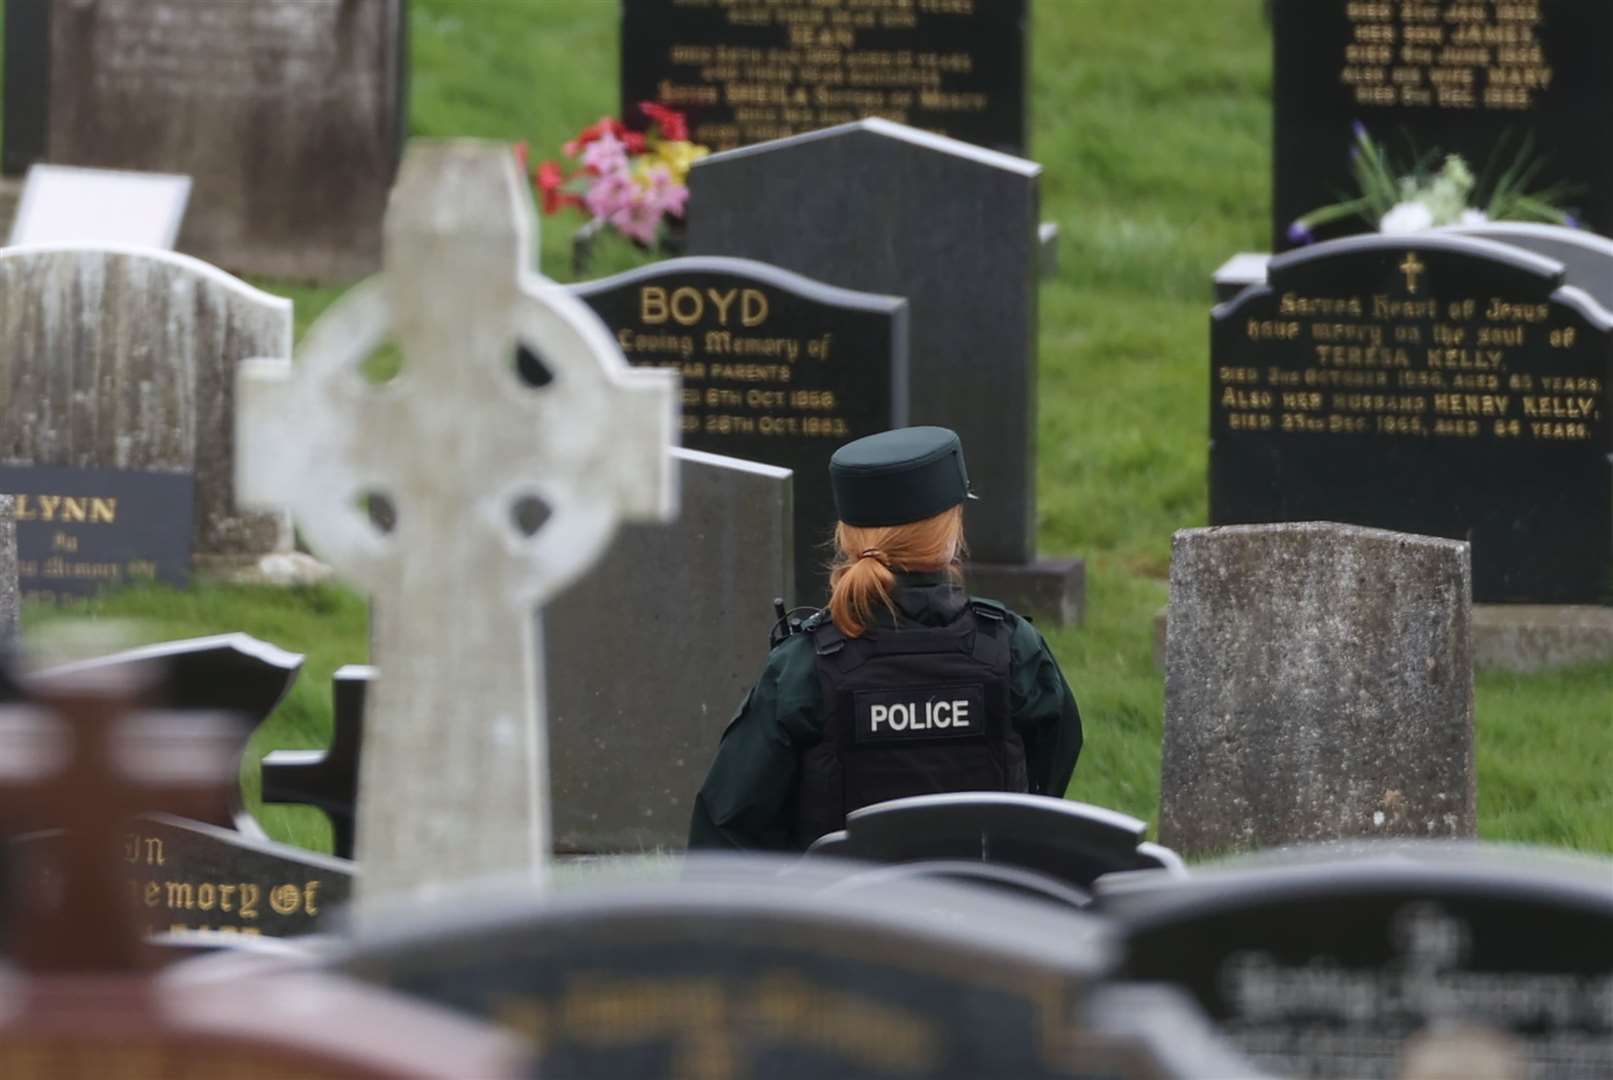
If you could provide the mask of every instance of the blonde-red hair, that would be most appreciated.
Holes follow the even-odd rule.
[[[894,571],[923,572],[947,571],[957,583],[962,581],[961,565],[965,550],[963,531],[963,508],[960,504],[927,519],[894,526],[860,527],[838,522],[835,531],[836,553],[830,568],[830,597],[828,609],[836,627],[849,638],[861,637],[872,625],[876,603],[895,613],[891,590],[895,582]]]

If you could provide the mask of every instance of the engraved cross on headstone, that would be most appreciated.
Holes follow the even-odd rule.
[[[358,810],[362,892],[371,896],[546,863],[550,846],[541,626],[532,611],[582,574],[602,552],[620,520],[668,520],[677,508],[670,446],[676,441],[676,378],[671,373],[630,369],[607,330],[583,304],[527,269],[535,221],[529,194],[508,148],[467,141],[414,143],[404,161],[385,222],[384,275],[353,290],[308,333],[295,368],[283,361],[253,361],[240,372],[237,483],[242,504],[289,507],[312,550],[373,596],[372,658],[379,674],[368,700]],[[404,356],[401,373],[379,387],[363,380],[359,364],[390,338]],[[539,388],[521,377],[515,356],[522,347],[541,360],[551,379]],[[376,496],[391,504],[391,529],[383,534],[365,509]],[[540,505],[549,515],[534,532],[531,511]]]

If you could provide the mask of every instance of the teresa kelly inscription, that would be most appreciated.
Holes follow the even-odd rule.
[[[1250,343],[1295,343],[1307,346],[1312,363],[1302,368],[1219,365],[1215,371],[1217,409],[1229,430],[1316,434],[1369,434],[1398,438],[1588,442],[1599,436],[1604,388],[1599,376],[1553,372],[1537,358],[1576,348],[1580,330],[1553,319],[1552,304],[1490,295],[1446,299],[1423,295],[1425,266],[1413,251],[1400,265],[1405,294],[1280,295],[1276,317],[1246,319],[1242,336]],[[1535,359],[1526,364],[1519,361],[1525,350]]]
[[[1346,8],[1353,39],[1346,45],[1338,81],[1351,88],[1355,103],[1362,106],[1517,111],[1533,109],[1538,94],[1550,88],[1557,75],[1540,37],[1544,21],[1540,0],[1442,5],[1426,0],[1351,2]]]

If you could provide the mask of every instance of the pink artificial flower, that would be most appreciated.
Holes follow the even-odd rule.
[[[669,214],[675,217],[682,217],[688,197],[687,186],[674,182],[670,170],[665,166],[655,166],[647,171],[645,178],[648,182],[646,193],[646,202],[655,208],[658,214]]]
[[[626,172],[628,165],[628,157],[625,145],[615,135],[607,133],[590,143],[583,152],[581,160],[584,167],[591,173],[603,177],[619,172]]]
[[[629,238],[647,246],[653,244],[656,238],[662,215],[660,208],[644,197],[640,188],[640,196],[610,216],[610,223]]]
[[[584,196],[585,207],[597,219],[611,220],[637,199],[640,189],[624,169],[598,177]]]

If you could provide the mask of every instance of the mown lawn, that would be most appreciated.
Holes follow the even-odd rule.
[[[1163,692],[1151,659],[1151,618],[1165,601],[1170,535],[1206,521],[1207,332],[1210,271],[1232,252],[1265,246],[1270,180],[1270,43],[1257,0],[1035,0],[1033,154],[1045,167],[1044,216],[1062,226],[1061,270],[1043,286],[1039,442],[1040,540],[1046,553],[1079,553],[1088,559],[1089,615],[1086,626],[1048,635],[1081,699],[1088,745],[1069,795],[1152,819],[1156,813]],[[535,156],[553,155],[574,130],[615,109],[617,0],[413,0],[413,132],[433,136],[466,135],[530,142]],[[1480,826],[1483,836],[1613,852],[1613,665],[1548,676],[1483,676],[1478,681]],[[149,617],[144,639],[244,628],[311,656],[302,685],[255,741],[255,749],[319,744],[328,723],[328,675],[337,665],[365,660],[365,605],[339,590],[273,591],[207,587],[184,596],[152,590],[104,599],[93,611]],[[326,842],[312,815],[271,810],[264,815],[272,832],[316,847]],[[544,222],[542,269],[565,279],[571,219]],[[340,292],[262,283],[296,300],[299,331]],[[29,611],[31,629],[53,613]],[[246,769],[248,791],[255,794],[255,768]]]

